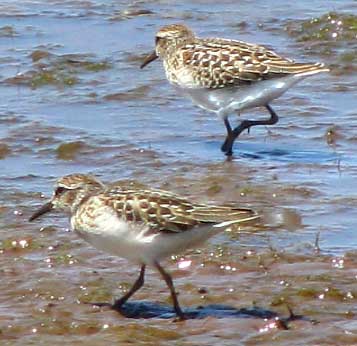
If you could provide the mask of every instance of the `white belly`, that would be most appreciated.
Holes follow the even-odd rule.
[[[278,78],[256,82],[249,85],[221,88],[217,89],[201,88],[187,88],[175,87],[178,89],[185,95],[192,99],[193,103],[206,110],[217,113],[219,116],[224,117],[228,116],[232,112],[260,106],[264,106],[280,96],[295,84],[307,76],[301,75],[292,75],[286,77]]]
[[[149,264],[174,254],[177,254],[185,250],[199,245],[207,239],[222,230],[222,228],[215,228],[210,225],[206,225],[194,228],[188,231],[177,233],[172,232],[148,233],[148,226],[141,224],[128,223],[118,218],[118,216],[108,208],[106,213],[99,215],[91,223],[76,223],[76,218],[72,217],[71,221],[72,227],[82,238],[98,249],[111,254],[139,263],[145,263]]]
[[[146,239],[135,238],[131,237],[119,237],[112,234],[85,234],[81,233],[80,236],[88,242],[98,249],[113,255],[121,257],[137,263],[143,263],[150,264],[175,254],[179,254],[190,248],[193,248],[200,245],[206,240],[221,230],[214,229],[206,227],[206,229],[199,228],[181,233],[165,233],[157,234]]]

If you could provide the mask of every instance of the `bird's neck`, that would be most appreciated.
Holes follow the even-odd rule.
[[[73,201],[72,200],[70,211],[72,215],[77,211],[80,206],[81,205],[90,197],[102,191],[103,190],[103,186],[94,186],[88,189],[78,191]]]
[[[187,38],[183,39],[175,40],[174,44],[170,43],[158,50],[162,59],[167,60],[176,55],[179,49],[189,44],[193,44],[194,42],[194,38]]]

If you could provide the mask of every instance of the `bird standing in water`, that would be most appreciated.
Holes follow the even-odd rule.
[[[120,256],[140,265],[140,275],[130,290],[113,304],[94,304],[98,305],[108,305],[117,310],[143,285],[146,266],[150,265],[157,269],[169,288],[173,302],[174,310],[179,319],[186,319],[180,307],[171,277],[158,262],[170,256],[199,245],[209,238],[231,226],[257,219],[257,214],[250,209],[208,205],[191,202],[187,199],[167,191],[151,189],[141,189],[118,185],[107,187],[94,177],[82,174],[73,174],[62,177],[57,181],[52,198],[30,217],[29,221],[33,221],[42,215],[56,209],[69,212],[71,227],[78,235],[98,249],[114,255]]]
[[[191,99],[193,103],[206,110],[216,113],[224,122],[227,131],[227,135],[221,149],[226,155],[231,156],[234,142],[243,131],[257,125],[272,125],[278,123],[278,116],[270,105],[271,101],[279,97],[295,84],[307,77],[321,72],[330,71],[321,63],[301,63],[282,57],[273,51],[262,46],[241,41],[219,38],[198,38],[187,26],[180,24],[173,24],[162,27],[157,33],[155,39],[155,51],[146,58],[142,64],[141,69],[157,58],[162,59],[167,78],[172,85]],[[267,119],[259,120],[244,120],[233,130],[227,117],[232,113],[260,106],[265,107],[271,116]]]

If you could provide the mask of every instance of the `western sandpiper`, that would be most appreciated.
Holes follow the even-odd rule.
[[[220,149],[228,155],[232,155],[232,147],[234,142],[243,131],[257,125],[272,125],[278,123],[278,117],[269,103],[280,96],[291,87],[308,76],[329,70],[321,63],[299,63],[281,56],[274,52],[262,46],[241,41],[219,38],[198,38],[187,26],[180,24],[173,24],[162,27],[157,33],[155,38],[156,46],[155,51],[146,58],[142,64],[141,69],[158,57],[162,58],[167,78],[173,85],[187,96],[192,99],[193,103],[206,110],[214,112],[223,119],[227,132],[227,138]],[[229,114],[258,106],[264,106],[270,114],[270,118],[262,120],[244,120],[233,130],[228,119]]]
[[[258,215],[251,209],[209,205],[194,203],[185,198],[166,191],[150,189],[139,189],[117,184],[108,188],[95,178],[88,175],[78,174],[73,174],[62,177],[57,181],[52,198],[30,217],[29,221],[33,221],[42,215],[54,209],[66,211],[70,214],[71,227],[76,233],[95,247],[103,251],[131,260],[141,266],[140,275],[130,290],[122,297],[114,302],[111,307],[118,310],[143,285],[146,265],[151,265],[157,269],[165,281],[170,290],[174,309],[179,319],[186,318],[179,305],[171,277],[158,262],[169,256],[200,245],[207,239],[230,226],[256,219]]]

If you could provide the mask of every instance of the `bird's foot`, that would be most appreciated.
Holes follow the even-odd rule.
[[[232,149],[233,143],[231,139],[232,138],[227,137],[223,144],[222,143],[221,150],[222,152],[226,154],[224,155],[231,156],[232,156],[233,152]]]

